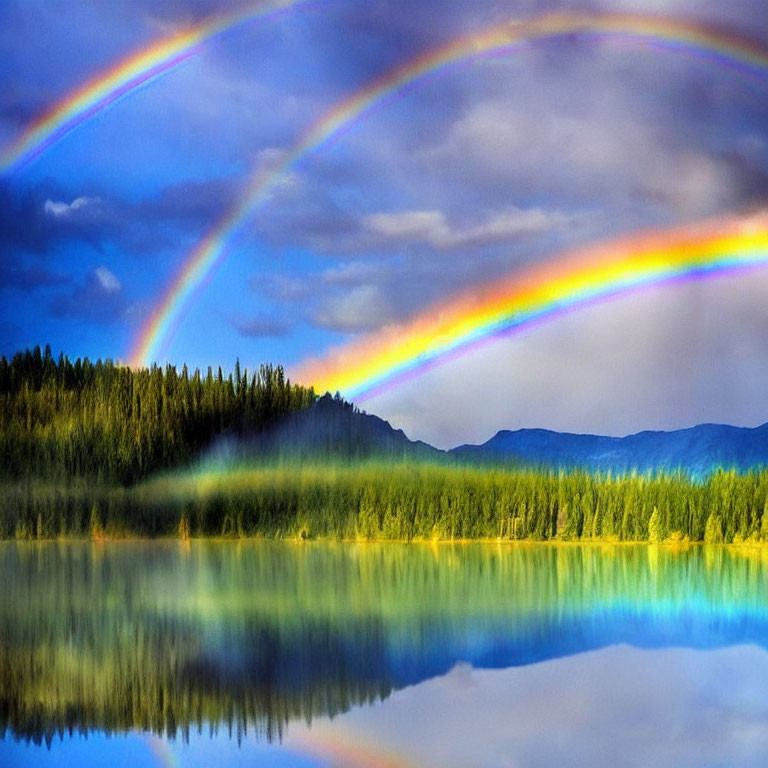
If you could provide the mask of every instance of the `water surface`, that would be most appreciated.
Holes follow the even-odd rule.
[[[473,765],[766,765],[768,748],[768,563],[756,552],[694,547],[681,551],[646,546],[548,545],[429,545],[168,541],[107,543],[8,543],[0,545],[0,724],[0,766],[89,765],[365,765],[466,766]]]

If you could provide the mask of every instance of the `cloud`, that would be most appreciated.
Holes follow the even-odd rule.
[[[88,272],[83,281],[75,285],[72,291],[55,296],[50,305],[51,312],[55,317],[82,320],[108,325],[116,322],[125,316],[128,309],[121,283],[111,270],[104,266],[100,266]]]
[[[368,259],[344,262],[322,271],[319,283],[329,286],[340,287],[359,286],[365,284],[374,284],[380,287],[392,282],[394,278],[403,273],[403,262],[389,259]]]
[[[0,265],[0,290],[15,289],[27,292],[33,292],[38,290],[66,284],[70,279],[67,275],[41,267],[35,264],[28,266],[23,263],[21,259],[9,253]]]
[[[385,238],[425,242],[438,249],[452,249],[510,241],[524,235],[545,232],[567,226],[579,220],[579,215],[563,213],[559,211],[547,211],[540,208],[522,209],[514,207],[493,213],[480,223],[463,226],[452,225],[442,211],[436,210],[421,211],[417,210],[391,213],[380,213],[368,215],[363,222],[369,231]]]
[[[580,208],[609,210],[606,220],[630,225],[635,221],[658,222],[661,216],[697,217],[754,202],[766,196],[766,151],[748,142],[752,126],[765,123],[768,114],[729,71],[668,54],[645,55],[610,42],[590,43],[577,39],[552,41],[517,53],[512,58],[484,63],[488,75],[477,70],[478,97],[467,99],[455,119],[441,132],[427,135],[412,152],[413,173],[419,173],[433,195],[439,194],[438,183],[453,195],[454,210],[458,200],[492,199],[512,195],[546,200],[568,210]]]
[[[0,180],[0,252],[7,254],[25,252],[42,256],[57,255],[62,244],[70,242],[84,242],[101,254],[110,246],[133,256],[189,247],[235,206],[242,192],[243,180],[236,176],[225,176],[202,181],[188,179],[164,186],[157,192],[137,200],[130,199],[125,193],[99,190],[98,194],[68,194],[58,183],[48,179],[32,186],[15,180]]]
[[[456,253],[476,248],[477,279],[492,279],[497,270],[490,262],[501,256],[490,251],[506,247],[509,265],[553,254],[565,247],[635,229],[690,220],[759,203],[768,197],[768,149],[755,139],[768,114],[728,70],[672,53],[575,37],[535,45],[422,84],[396,102],[375,110],[330,152],[323,151],[303,162],[289,193],[277,196],[256,215],[256,231],[274,245],[304,248],[333,257],[376,258],[384,254],[430,256],[433,276],[457,272]],[[533,13],[552,4],[531,2],[520,13]],[[736,118],[745,108],[753,111],[749,121]]]
[[[92,271],[102,291],[107,295],[119,292],[122,288],[120,281],[116,277],[109,269],[101,265]]]
[[[209,179],[208,180],[186,179],[164,187],[158,195],[145,199],[133,207],[127,203],[122,204],[125,219],[131,221],[139,219],[138,223],[148,224],[153,227],[158,225],[179,224],[192,227],[195,231],[199,231],[224,215],[236,204],[243,185],[242,179],[232,176]]]
[[[81,196],[76,198],[70,203],[60,201],[46,200],[44,204],[44,212],[49,215],[57,219],[69,218],[81,210],[91,206],[97,205],[102,201],[96,197]]]
[[[232,324],[242,336],[253,338],[278,338],[287,336],[291,329],[287,323],[275,317],[274,315],[265,313],[249,318],[238,316],[231,318]]]
[[[279,302],[296,303],[310,298],[312,290],[309,281],[306,277],[290,274],[282,274],[266,275],[260,274],[251,278],[250,284],[253,290]]]
[[[0,181],[0,252],[17,255],[21,252],[40,255],[55,253],[61,244],[67,242],[86,242],[98,251],[104,242],[110,238],[117,226],[119,218],[114,207],[107,204],[99,195],[77,195],[70,197],[57,182],[47,179],[32,185],[7,179]]]
[[[314,326],[347,333],[357,333],[374,330],[391,321],[396,317],[393,305],[379,287],[374,285],[362,285],[344,292],[340,295],[334,295],[327,299],[313,315],[311,321]]]

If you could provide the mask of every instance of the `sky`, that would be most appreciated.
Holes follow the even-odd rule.
[[[298,372],[304,361],[446,302],[453,296],[576,248],[626,234],[768,208],[768,75],[664,44],[575,34],[542,40],[444,69],[383,100],[284,169],[230,241],[220,264],[184,306],[154,361],[196,367],[274,362]],[[557,11],[654,14],[705,25],[768,45],[768,25],[763,0],[598,0],[565,3],[548,0],[421,0],[311,0],[234,26],[199,45],[179,66],[112,103],[28,162],[0,171],[0,355],[48,342],[55,353],[129,361],[140,336],[193,250],[237,205],[254,176],[280,164],[334,105],[369,87],[384,74],[463,35]],[[764,270],[656,288],[606,301],[483,346],[371,398],[362,405],[418,438],[442,447],[486,440],[499,429],[535,427],[619,435],[643,429],[673,429],[707,421],[752,426],[768,421],[768,271]],[[148,45],[237,7],[256,8],[258,3],[220,0],[3,0],[0,10],[0,150],[15,142],[35,120],[84,84]]]

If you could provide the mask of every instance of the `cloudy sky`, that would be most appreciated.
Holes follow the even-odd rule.
[[[293,165],[254,213],[217,272],[189,307],[161,359],[198,366],[282,362],[290,369],[325,350],[409,317],[450,296],[576,246],[635,231],[768,207],[768,73],[723,64],[717,57],[646,42],[573,35],[535,42],[504,55],[485,57],[428,77],[354,121],[337,139]],[[608,0],[560,3],[549,0],[317,0],[271,18],[241,24],[207,42],[185,64],[111,105],[27,164],[0,174],[0,354],[48,342],[56,353],[127,360],[141,330],[192,249],[236,203],[254,173],[284,157],[332,106],[389,71],[459,36],[555,10],[664,14],[743,34],[768,46],[768,23],[763,0]],[[751,426],[768,420],[768,272],[654,289],[572,313],[525,333],[495,342],[364,403],[416,438],[443,446],[487,439],[499,428],[537,427],[616,434],[717,420]],[[34,119],[129,54],[237,4],[229,0],[3,0],[0,14],[0,147],[10,146]]]

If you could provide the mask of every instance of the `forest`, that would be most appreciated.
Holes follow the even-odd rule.
[[[0,538],[45,539],[88,536],[95,540],[136,536],[195,537],[449,541],[473,539],[573,541],[577,540],[673,542],[752,543],[768,541],[768,472],[741,474],[719,471],[699,483],[683,475],[633,475],[614,477],[585,473],[485,468],[409,461],[387,462],[296,464],[205,470],[161,476],[129,488],[76,483],[64,487],[37,483],[7,484],[2,492],[5,499],[0,516]]]
[[[327,455],[294,459],[266,455],[222,463],[200,455],[220,435],[258,434],[316,403],[314,390],[291,384],[280,367],[263,365],[251,375],[237,364],[232,374],[158,368],[135,370],[109,362],[70,361],[37,348],[0,361],[0,538],[37,539],[88,537],[98,540],[130,537],[328,538],[354,540],[578,540],[735,543],[768,541],[768,470],[739,473],[719,470],[700,480],[681,473],[607,474],[509,466],[476,466],[451,459],[412,455],[361,458]],[[312,418],[324,418],[322,408]]]
[[[252,375],[237,362],[234,371],[225,376],[221,369],[189,372],[185,364],[180,373],[172,366],[135,370],[109,361],[69,360],[64,354],[54,359],[48,346],[16,354],[10,361],[0,357],[0,477],[70,481],[74,478],[127,485],[162,469],[183,465],[222,432],[259,432],[290,412],[305,408],[316,400],[313,390],[290,383],[280,366],[261,365]]]

